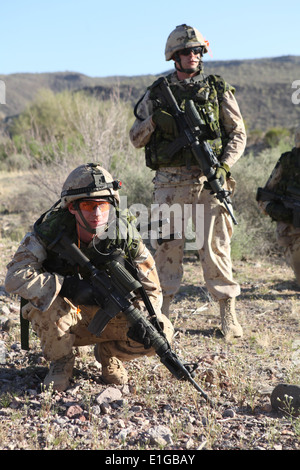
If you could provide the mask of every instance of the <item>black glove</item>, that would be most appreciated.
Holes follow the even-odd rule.
[[[292,209],[286,208],[283,203],[279,201],[275,202],[276,201],[271,201],[266,207],[266,211],[271,218],[275,221],[282,221],[286,223],[292,223],[293,221],[293,213]]]
[[[97,305],[96,301],[94,300],[93,289],[92,285],[88,281],[80,279],[76,276],[67,276],[64,280],[62,287],[59,293],[60,296],[68,298],[75,305]]]
[[[127,333],[128,338],[129,338],[139,343],[143,344],[145,349],[149,349],[151,347],[151,343],[150,338],[148,335],[147,330],[144,325],[141,319],[135,323],[135,324],[130,327]]]

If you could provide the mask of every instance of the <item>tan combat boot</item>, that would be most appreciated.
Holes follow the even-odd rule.
[[[95,345],[94,354],[96,359],[102,366],[102,378],[106,384],[111,384],[122,385],[128,383],[128,378],[127,373],[121,361],[116,357],[112,356],[108,345],[103,343],[99,343]]]
[[[44,380],[44,386],[48,389],[52,383],[53,390],[61,391],[65,391],[69,386],[71,377],[72,377],[75,358],[74,354],[70,353],[69,355],[62,358],[56,361],[51,362],[49,371]]]
[[[222,330],[225,340],[227,341],[235,337],[243,337],[243,330],[236,317],[235,306],[235,298],[227,298],[229,299],[220,300],[219,303],[220,307],[221,323]]]

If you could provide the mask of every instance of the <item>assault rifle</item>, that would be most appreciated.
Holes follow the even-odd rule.
[[[70,263],[81,267],[85,278],[87,278],[94,288],[95,296],[95,300],[100,307],[87,328],[94,335],[99,336],[108,322],[117,315],[120,311],[124,313],[131,326],[145,331],[150,342],[150,346],[152,346],[162,362],[167,368],[178,380],[188,380],[212,407],[213,402],[194,380],[192,375],[196,367],[191,368],[190,364],[183,364],[171,348],[157,321],[153,324],[133,305],[132,301],[136,296],[136,291],[141,288],[141,284],[117,259],[113,259],[106,262],[103,269],[97,269],[94,265],[71,240],[63,234],[50,248]]]
[[[167,147],[166,152],[170,157],[183,148],[190,148],[196,160],[204,175],[207,179],[210,187],[213,193],[218,200],[223,203],[234,224],[237,225],[237,222],[229,206],[232,204],[230,197],[230,191],[225,191],[216,176],[216,170],[220,165],[220,163],[207,141],[208,137],[206,121],[211,117],[204,115],[200,116],[192,100],[187,100],[185,106],[185,112],[180,109],[167,81],[164,77],[160,77],[156,82],[154,82],[151,88],[156,90],[160,97],[170,110],[170,114],[175,118],[179,132],[179,136],[171,143]]]
[[[259,201],[269,201],[280,202],[288,209],[292,209],[293,213],[293,219],[292,223],[295,228],[300,227],[300,193],[299,189],[290,187],[287,188],[286,195],[281,195],[266,189],[259,187],[257,191],[256,200]]]
[[[165,218],[161,220],[153,220],[146,225],[139,226],[141,225],[139,224],[137,225],[137,229],[142,237],[143,238],[144,233],[149,233],[152,231],[156,232],[156,236],[157,235],[154,239],[155,239],[158,245],[160,245],[167,241],[169,241],[182,238],[182,234],[181,232],[177,232],[169,234],[169,237],[162,237],[162,229],[163,225],[168,224],[169,226],[170,222],[170,218]]]

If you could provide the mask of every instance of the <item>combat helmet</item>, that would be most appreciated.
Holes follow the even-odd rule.
[[[71,202],[85,198],[99,198],[103,197],[106,198],[111,197],[114,203],[119,203],[119,197],[118,190],[121,186],[121,182],[118,180],[114,180],[110,173],[98,164],[96,163],[88,163],[79,166],[70,173],[62,187],[61,198],[61,207],[66,208]]]
[[[192,27],[184,24],[178,26],[172,31],[168,37],[165,48],[165,57],[166,61],[170,61],[174,56],[175,53],[179,51],[187,48],[196,47],[202,47],[203,54],[208,52],[208,43],[200,32],[196,29]]]

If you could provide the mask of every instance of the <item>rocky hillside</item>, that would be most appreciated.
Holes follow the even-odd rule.
[[[300,122],[300,105],[292,104],[292,94],[296,91],[292,87],[292,83],[300,77],[300,56],[285,56],[274,58],[227,61],[211,61],[205,63],[205,74],[215,73],[222,76],[230,83],[236,87],[236,94],[248,129],[256,129],[265,130],[271,127],[295,127]],[[156,77],[152,75],[127,77],[122,76],[118,77],[93,78],[76,72],[58,72],[60,73],[22,74],[0,75],[0,79],[6,83],[6,105],[1,105],[0,112],[4,119],[17,114],[24,109],[27,103],[33,100],[37,91],[42,88],[49,88],[55,92],[59,92],[66,89],[73,90],[83,89],[103,99],[109,96],[113,88],[118,88],[121,98],[128,99],[133,103],[141,96],[146,86],[150,84]]]

